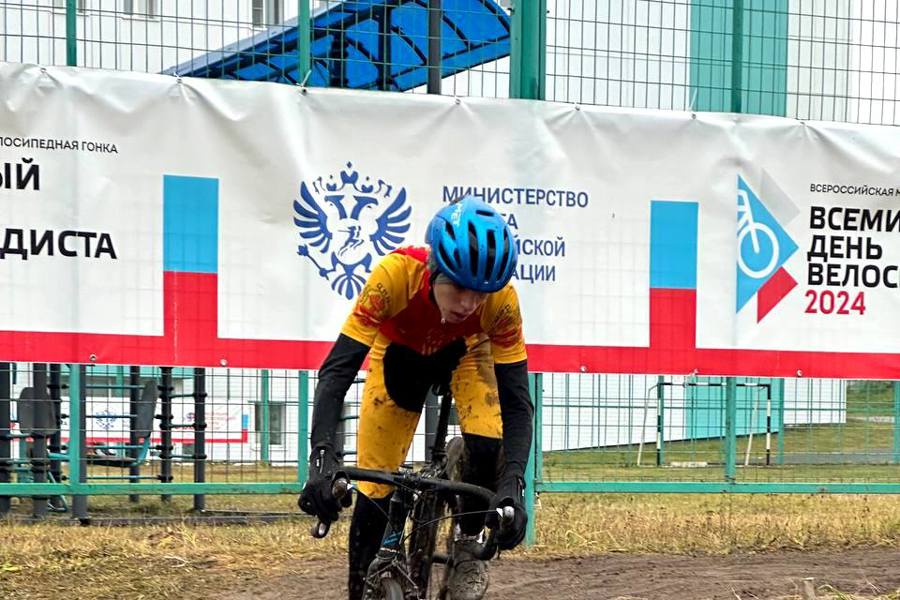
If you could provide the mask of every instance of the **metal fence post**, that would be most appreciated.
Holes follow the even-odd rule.
[[[543,454],[542,445],[543,417],[542,413],[543,399],[543,373],[534,373],[534,390],[533,390],[535,417],[534,418],[533,452],[535,464],[534,472],[535,482],[534,492],[538,492],[537,487],[543,482]]]
[[[172,437],[173,416],[172,411],[172,397],[174,389],[172,367],[161,367],[161,381],[159,387],[161,406],[160,414],[158,416],[160,423],[161,441],[159,447],[160,468],[159,481],[170,484],[173,480],[172,459],[173,446]],[[167,503],[171,501],[171,494],[161,494],[161,501]]]
[[[261,461],[263,465],[268,466],[270,463],[270,442],[271,438],[270,427],[270,400],[269,371],[266,369],[261,369],[260,389],[260,419],[261,423],[257,423],[257,429],[259,432],[259,438]]]
[[[77,21],[76,17],[77,5],[77,0],[66,0],[66,13],[65,17],[66,27],[66,62],[67,66],[77,66]]]
[[[74,518],[84,521],[88,518],[87,509],[88,497],[81,492],[86,481],[87,469],[85,451],[86,417],[86,371],[83,365],[74,364],[70,366],[69,383],[69,413],[70,427],[68,449],[70,471],[69,475],[72,492],[72,509]]]
[[[298,0],[297,39],[297,49],[298,83],[304,83],[311,68],[311,25],[310,0]]]
[[[535,410],[534,426],[532,437],[532,448],[525,472],[525,506],[529,517],[526,529],[525,545],[529,546],[534,544],[536,539],[535,506],[536,491],[535,487],[536,455],[540,450],[539,445],[540,433],[538,428],[540,409],[540,394],[541,378],[536,374],[529,374],[529,390]]]
[[[7,484],[11,482],[12,464],[11,415],[11,372],[10,363],[0,363],[0,484]],[[8,513],[11,507],[11,496],[0,496],[0,516]]]
[[[777,428],[778,426],[777,441],[776,465],[784,465],[785,437],[785,391],[784,379],[778,380],[776,404],[777,408]]]
[[[892,383],[893,399],[893,413],[894,417],[893,438],[893,455],[892,462],[895,464],[900,463],[900,382],[894,381]]]
[[[52,414],[51,403],[48,392],[48,365],[44,363],[34,363],[32,367],[33,394],[34,402],[33,424],[31,450],[31,459],[32,481],[37,484],[46,483],[49,469],[48,438],[46,427],[50,426],[48,415]],[[48,511],[48,504],[49,498],[35,495],[32,499],[32,515],[37,519],[45,517]]]
[[[657,395],[658,404],[657,409],[658,413],[657,418],[657,441],[656,462],[657,466],[662,466],[665,460],[664,453],[664,447],[665,443],[664,436],[665,419],[664,415],[665,405],[665,397],[664,393],[665,383],[665,376],[658,376]]]
[[[442,0],[427,0],[428,10],[428,42],[427,65],[427,93],[440,95],[442,83],[442,58],[441,35],[443,20]]]
[[[743,50],[743,34],[744,0],[733,0],[732,27],[731,97],[731,111],[735,113],[742,113],[742,102]]]
[[[140,366],[129,366],[128,388],[129,392],[129,413],[134,416],[130,419],[129,444],[128,456],[132,459],[133,463],[129,468],[129,483],[139,483],[140,473],[140,467],[137,463],[139,453],[138,446],[141,441],[139,440],[136,429],[136,416],[138,413],[140,405],[143,400],[140,385]],[[129,501],[133,503],[139,503],[140,496],[132,493],[129,497]]]
[[[732,0],[732,53],[731,60],[731,111],[735,113],[742,113],[743,40],[743,0]],[[725,449],[725,482],[734,483],[736,479],[736,462],[737,442],[736,438],[737,422],[737,393],[736,378],[727,376],[726,381]]]
[[[737,389],[735,377],[726,377],[726,387],[725,436],[725,470],[724,468],[725,480],[728,483],[734,483],[736,479],[736,459],[737,445],[736,436],[737,404]]]
[[[206,444],[206,401],[207,397],[206,384],[206,368],[194,368],[194,434],[193,455],[194,483],[206,483],[206,463],[207,459]],[[193,507],[195,511],[200,512],[205,511],[205,494],[194,494]]]
[[[510,85],[509,94],[510,98],[534,99],[541,100],[545,98],[546,80],[546,0],[515,0],[512,10],[510,61]]]
[[[299,372],[298,377],[298,423],[297,427],[298,431],[297,440],[297,477],[298,481],[302,486],[306,482],[308,475],[308,464],[306,458],[308,454],[308,413],[309,395],[308,391],[309,383],[309,372],[304,370]]]

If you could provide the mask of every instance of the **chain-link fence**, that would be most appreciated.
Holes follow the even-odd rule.
[[[335,2],[108,0],[36,0],[32,2],[0,2],[0,60],[290,84],[496,97],[521,96],[570,103],[665,110],[726,111],[856,123],[898,125],[898,5],[889,0],[554,0],[519,6],[491,0],[436,0],[412,2]],[[539,490],[699,490],[684,484],[760,483],[749,491],[810,491],[820,484],[874,484],[857,490],[900,491],[892,465],[900,459],[899,398],[893,383],[834,380],[732,380],[680,376],[546,373],[533,378],[539,423],[533,473]],[[47,407],[28,437],[9,437],[6,477],[14,482],[59,482],[70,474],[72,456],[85,463],[77,474],[85,485],[102,480],[173,486],[180,493],[297,490],[302,479],[313,378],[302,372],[161,370],[157,368],[92,367],[85,369],[80,449],[63,434],[71,429],[71,373],[68,367],[23,366],[9,370],[12,430],[23,433],[22,416],[43,402]],[[345,448],[352,457],[355,405],[348,401]],[[411,459],[424,456],[425,437],[417,437]],[[146,402],[154,402],[149,436],[146,421]],[[205,387],[202,416],[198,411],[200,381]],[[215,482],[235,486],[214,490]]]

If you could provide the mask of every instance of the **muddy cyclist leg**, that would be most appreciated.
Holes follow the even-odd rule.
[[[409,410],[400,406],[388,395],[384,383],[383,364],[379,357],[370,357],[370,368],[364,389],[358,428],[358,445],[357,452],[358,466],[362,468],[390,471],[398,469],[409,450],[421,411]],[[366,572],[380,545],[387,520],[386,514],[393,487],[389,485],[360,482],[350,529],[349,571],[348,584],[351,600],[359,600],[363,593]]]
[[[360,493],[356,497],[356,502],[350,526],[349,541],[349,563],[348,586],[350,600],[362,600],[365,589],[365,579],[368,568],[378,551],[387,522],[387,513],[390,497],[375,499],[369,498]]]
[[[455,399],[466,449],[466,460],[462,479],[466,482],[492,489],[496,486],[497,471],[502,444],[502,423],[497,386],[489,344],[478,344],[463,358],[452,379],[451,386]],[[484,515],[471,515],[459,519],[463,533],[473,535],[480,532],[484,523]],[[467,499],[462,507],[463,512],[486,510],[487,504],[477,500]]]

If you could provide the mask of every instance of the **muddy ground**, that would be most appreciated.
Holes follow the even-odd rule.
[[[819,598],[837,598],[835,591],[867,599],[900,591],[900,549],[874,548],[841,552],[784,552],[722,556],[607,555],[576,558],[547,559],[503,558],[491,564],[491,585],[486,600],[564,599],[569,600],[744,599],[777,599],[802,598],[803,578],[812,577]],[[345,597],[345,566],[341,560],[307,561],[301,574],[277,578],[262,584],[248,584],[220,597],[232,600],[279,600],[293,598],[324,600],[337,600]]]

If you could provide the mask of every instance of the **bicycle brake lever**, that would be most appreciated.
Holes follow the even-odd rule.
[[[320,520],[311,527],[310,533],[314,538],[321,539],[327,536],[330,529],[330,523],[324,522]]]
[[[340,474],[334,481],[332,485],[332,494],[336,500],[340,501],[349,493],[350,483],[348,479]],[[330,529],[330,523],[319,520],[311,529],[310,532],[313,537],[319,539],[326,537]]]

